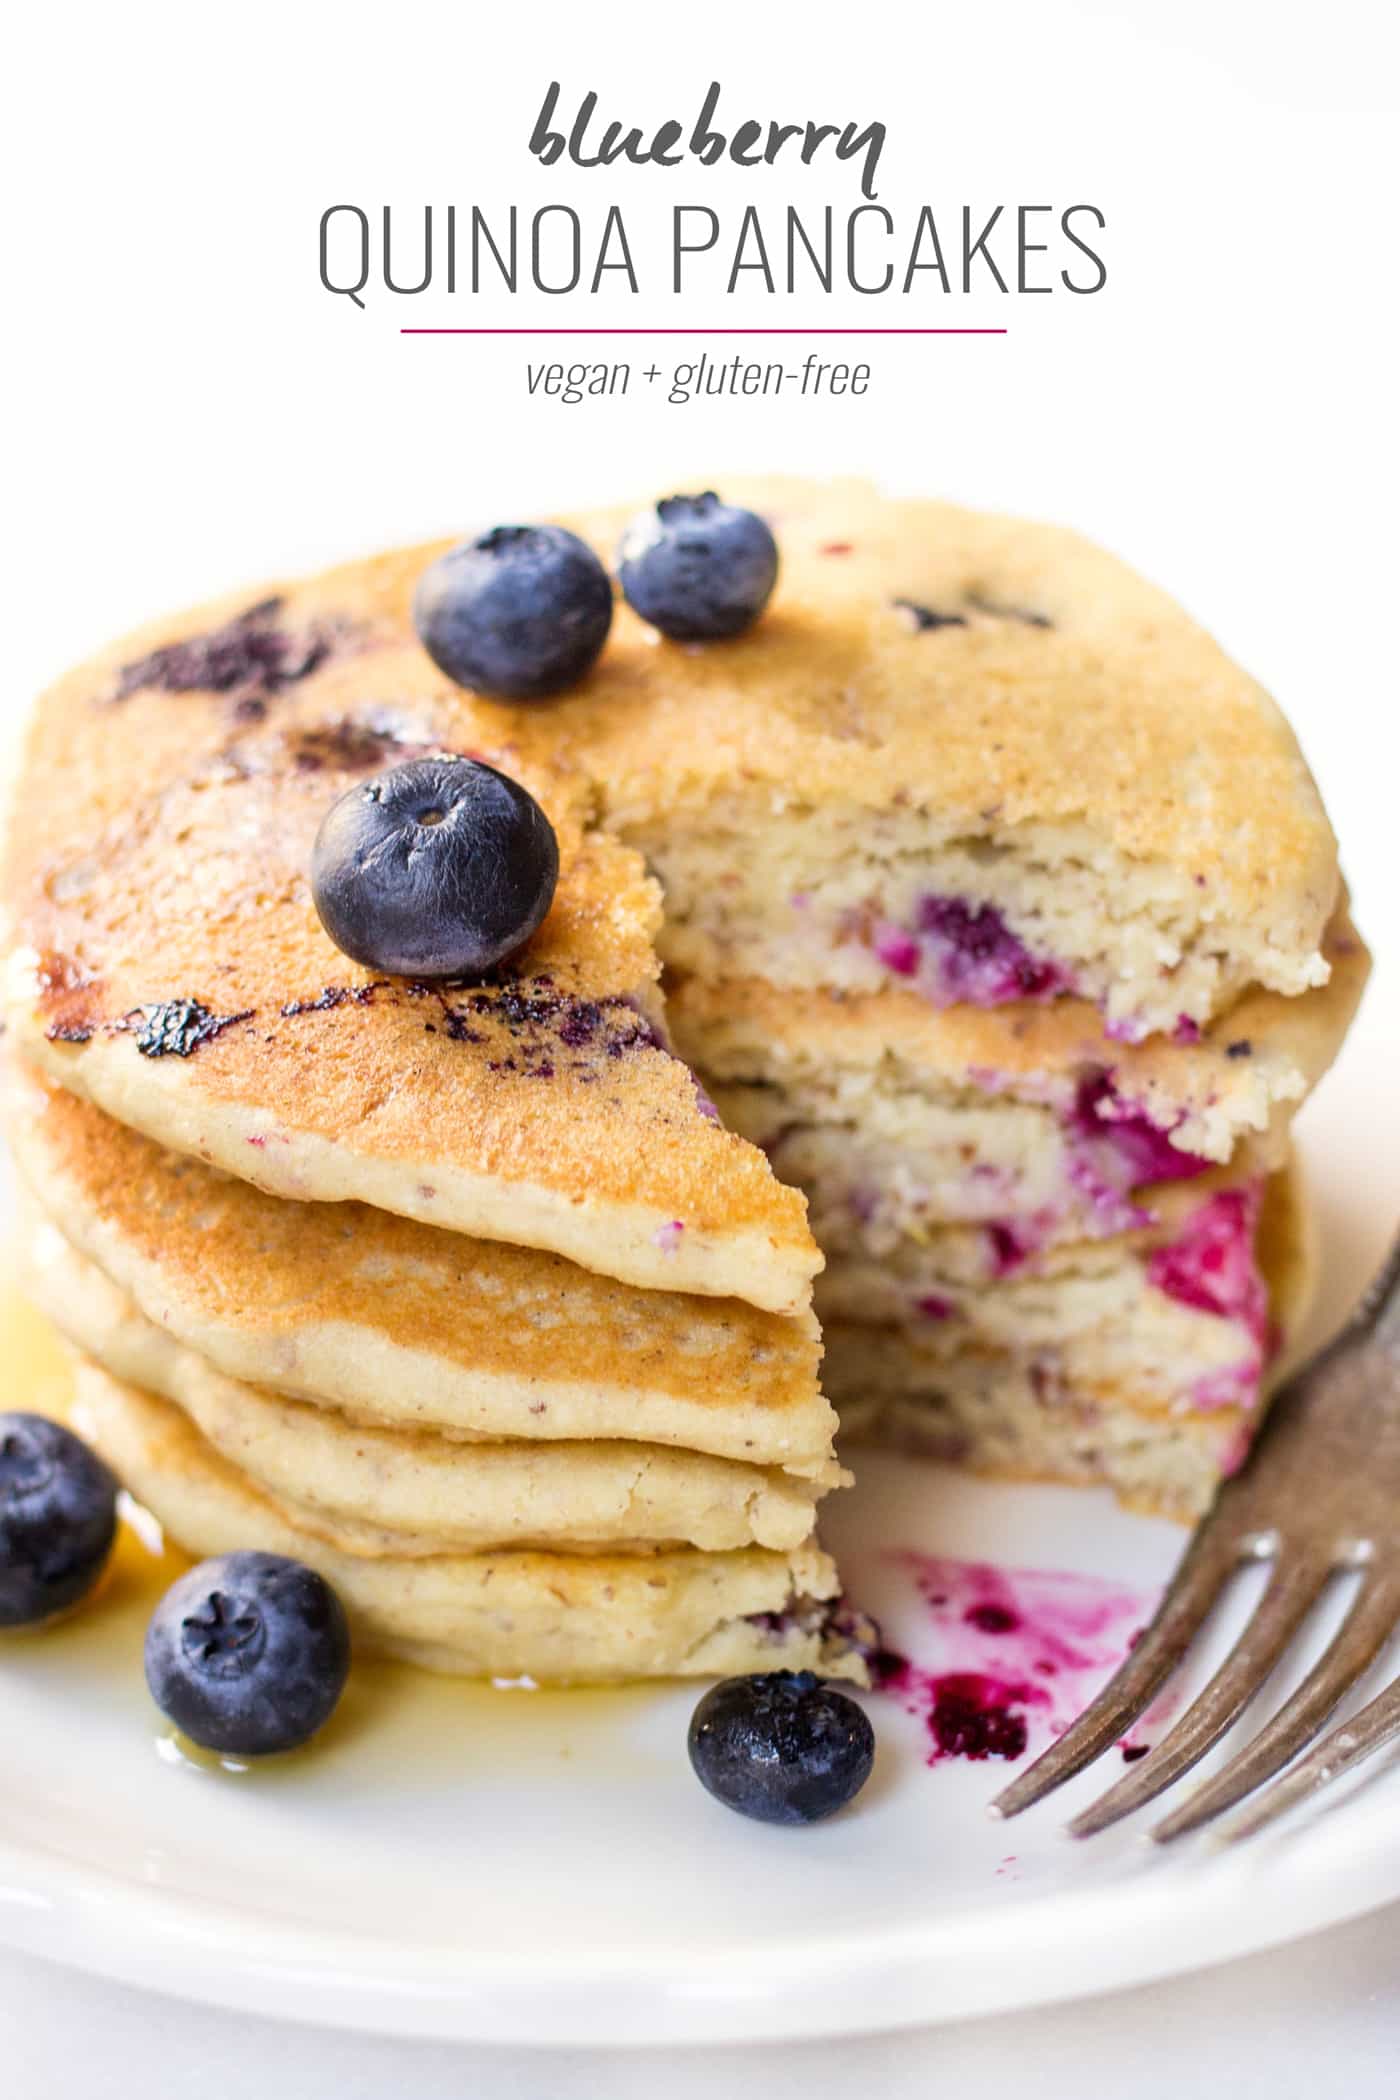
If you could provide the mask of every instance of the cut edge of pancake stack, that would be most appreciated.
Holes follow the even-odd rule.
[[[1324,937],[1329,983],[1294,1000],[1253,992],[1186,1042],[1113,1043],[1088,1008],[931,1009],[917,993],[895,988],[851,998],[754,983],[680,985],[672,1000],[673,1027],[729,1124],[766,1150],[780,1176],[804,1189],[827,1264],[814,1290],[825,1343],[824,1380],[848,1445],[872,1439],[1002,1477],[1108,1484],[1127,1505],[1191,1521],[1248,1454],[1272,1383],[1309,1305],[1315,1265],[1309,1220],[1290,1134],[1293,1113],[1334,1056],[1364,987],[1369,961],[1343,906]]]
[[[817,1500],[844,1482],[818,1366],[845,1428],[998,1473],[1111,1484],[1129,1501],[1190,1517],[1249,1446],[1269,1368],[1303,1301],[1307,1245],[1287,1129],[1342,1039],[1366,977],[1317,796],[1277,711],[1160,595],[1070,537],[834,485],[740,489],[775,521],[785,583],[752,637],[676,651],[621,608],[605,655],[578,694],[532,710],[485,702],[445,681],[414,641],[408,600],[432,548],[409,550],[195,614],[118,644],[45,696],[28,746],[7,847],[9,1134],[27,1194],[32,1292],[80,1353],[80,1421],[134,1494],[189,1551],[286,1551],[322,1570],[368,1644],[461,1674],[576,1682],[803,1667],[863,1680],[873,1637],[814,1538]],[[317,924],[304,873],[322,811],[366,773],[439,749],[486,758],[536,793],[561,843],[556,906],[518,964],[474,991],[391,982],[346,961]],[[1173,661],[1216,712],[1229,783],[1252,777],[1278,839],[1193,878],[1146,798],[1094,763],[1118,728],[1140,757],[1175,766]],[[1016,706],[1047,805],[955,741],[995,692]],[[1141,864],[1102,928],[1091,901]],[[612,515],[572,522],[608,556]],[[1126,693],[1101,670],[1117,623]],[[1069,962],[1036,945],[1047,926],[1063,934]],[[1222,783],[1205,765],[1192,792],[1209,803]]]

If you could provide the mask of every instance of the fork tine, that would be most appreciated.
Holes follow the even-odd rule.
[[[1393,1578],[1365,1584],[1335,1637],[1302,1684],[1250,1744],[1150,1833],[1155,1841],[1165,1843],[1195,1831],[1229,1809],[1270,1778],[1311,1742],[1340,1701],[1371,1667],[1400,1622],[1400,1580]]]
[[[991,1804],[991,1814],[1008,1818],[1029,1808],[1096,1759],[1139,1717],[1180,1663],[1240,1558],[1239,1540],[1211,1520],[1197,1532],[1148,1627],[1117,1672],[1083,1714]]]
[[[1300,1802],[1339,1779],[1400,1736],[1400,1679],[1395,1680],[1369,1704],[1326,1736],[1275,1782],[1221,1834],[1231,1843],[1255,1834]]]
[[[1071,1835],[1081,1838],[1097,1834],[1149,1802],[1199,1761],[1223,1736],[1272,1673],[1333,1572],[1329,1561],[1304,1558],[1280,1560],[1262,1599],[1222,1666],[1153,1752],[1068,1825]]]

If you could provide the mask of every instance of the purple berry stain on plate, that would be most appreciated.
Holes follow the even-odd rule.
[[[1063,1732],[1125,1658],[1156,1604],[1153,1594],[1087,1574],[1003,1567],[901,1551],[890,1554],[887,1563],[906,1574],[921,1608],[900,1618],[910,1630],[906,1652],[887,1652],[877,1660],[878,1689],[899,1700],[927,1731],[927,1763],[938,1766],[950,1760],[1013,1762],[1040,1751]],[[1145,1754],[1166,1711],[1159,1703],[1121,1746],[1128,1762]]]

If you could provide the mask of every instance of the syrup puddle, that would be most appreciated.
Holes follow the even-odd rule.
[[[927,1735],[927,1762],[933,1766],[950,1759],[1015,1761],[1043,1750],[1070,1725],[1127,1655],[1155,1607],[1156,1595],[1078,1573],[1022,1569],[904,1552],[889,1553],[883,1559],[911,1584],[922,1606],[911,1654],[885,1652],[877,1666],[878,1688],[920,1721]],[[1127,1763],[1145,1755],[1170,1717],[1171,1695],[1156,1702],[1119,1745]]]

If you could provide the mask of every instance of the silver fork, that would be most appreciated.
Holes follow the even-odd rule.
[[[1318,1739],[1329,1716],[1377,1659],[1400,1622],[1400,1243],[1398,1237],[1386,1265],[1339,1336],[1283,1384],[1245,1469],[1224,1485],[1188,1547],[1152,1621],[1115,1676],[1075,1723],[992,1803],[992,1813],[1006,1818],[1028,1808],[1098,1758],[1140,1717],[1178,1669],[1233,1572],[1252,1560],[1272,1563],[1268,1587],[1232,1650],[1211,1681],[1154,1749],[1068,1827],[1075,1837],[1096,1834],[1154,1799],[1189,1770],[1220,1740],[1265,1684],[1322,1594],[1340,1571],[1359,1571],[1360,1583],[1343,1623],[1317,1664],[1251,1742],[1150,1833],[1159,1843],[1178,1838],[1226,1812],[1270,1779],[1276,1780],[1229,1829],[1231,1839],[1253,1833],[1299,1801],[1351,1771],[1400,1734],[1400,1677],[1345,1723]]]

